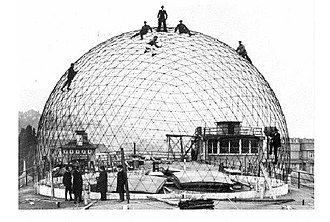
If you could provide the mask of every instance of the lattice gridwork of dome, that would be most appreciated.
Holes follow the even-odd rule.
[[[196,190],[209,182],[213,183],[212,189],[219,190],[229,188],[225,186],[218,188],[214,185],[220,181],[219,176],[226,181],[231,179],[227,175],[263,176],[263,169],[268,169],[268,176],[286,181],[289,164],[289,137],[285,118],[279,103],[272,89],[261,73],[253,65],[243,58],[231,47],[216,39],[198,32],[192,31],[192,35],[174,33],[174,28],[169,28],[168,32],[154,32],[146,34],[143,40],[139,38],[131,38],[137,31],[127,32],[111,38],[91,49],[74,63],[75,75],[70,86],[71,90],[61,90],[68,78],[66,71],[55,86],[46,103],[38,126],[38,164],[43,174],[51,168],[68,164],[79,165],[83,171],[85,178],[92,178],[92,172],[98,172],[99,166],[106,166],[107,172],[115,174],[116,166],[121,160],[121,148],[123,148],[127,167],[130,189],[137,191],[159,192],[162,176],[170,174],[175,176],[176,187]],[[147,44],[156,34],[158,46],[152,53],[145,49],[152,46]],[[274,146],[274,133],[277,129],[280,135],[281,147]],[[116,179],[108,180],[109,190],[113,188]],[[144,184],[142,188],[137,181]]]

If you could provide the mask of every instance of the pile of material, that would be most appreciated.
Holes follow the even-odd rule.
[[[212,171],[186,171],[174,172],[172,179],[174,185],[180,189],[184,189],[193,191],[208,192],[232,192],[233,181],[225,174],[221,172],[217,171]]]
[[[181,199],[178,205],[180,209],[214,209],[214,201],[209,199],[204,200],[202,199],[193,199],[189,200],[184,200],[183,202]]]

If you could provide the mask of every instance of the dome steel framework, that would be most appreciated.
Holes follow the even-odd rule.
[[[93,160],[95,165],[109,165],[109,159],[103,158],[101,154],[118,156],[118,151],[123,148],[127,156],[133,154],[165,159],[171,159],[181,167],[184,159],[176,159],[174,153],[180,153],[180,146],[169,145],[169,141],[176,142],[170,135],[175,135],[185,143],[191,142],[193,137],[182,137],[182,135],[194,135],[198,126],[204,129],[215,126],[216,121],[236,121],[244,128],[260,128],[262,133],[265,127],[276,127],[281,134],[282,146],[279,151],[279,159],[275,171],[280,173],[283,179],[287,176],[289,164],[289,155],[288,132],[285,118],[279,102],[270,86],[261,73],[253,65],[237,54],[235,50],[221,41],[198,32],[191,36],[174,33],[173,28],[169,28],[169,32],[149,33],[142,40],[129,38],[138,31],[127,32],[109,39],[93,48],[86,53],[74,63],[77,73],[72,82],[70,91],[61,92],[61,88],[67,78],[67,72],[62,76],[51,93],[45,105],[38,127],[38,163],[43,170],[47,170],[47,162],[51,161],[54,165],[70,162],[63,157],[63,148],[72,141],[76,141],[78,131],[88,136],[88,143],[93,145],[97,154]],[[198,172],[203,162],[203,171],[219,165],[219,159],[204,156],[196,162],[191,162],[191,169]],[[163,47],[155,49],[156,56],[144,52],[147,43],[154,35],[158,35],[158,43]],[[248,159],[250,165],[256,166],[249,175],[260,175],[259,163],[262,158],[256,159]],[[226,162],[227,167],[235,167],[241,163],[231,162],[233,156],[242,154],[228,154],[231,159]],[[266,139],[263,139],[260,151],[256,155],[260,157],[265,154]],[[208,149],[205,143],[204,151]],[[151,166],[144,165],[145,169]],[[189,147],[184,147],[186,152]],[[186,161],[190,162],[189,156]]]

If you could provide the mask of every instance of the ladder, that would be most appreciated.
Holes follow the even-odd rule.
[[[265,168],[263,164],[264,163],[260,163],[260,167],[263,175],[264,175],[265,180],[264,184],[267,184],[270,192],[274,200],[275,198],[276,200],[276,196],[274,190],[273,192],[271,181],[269,177],[268,173]]]

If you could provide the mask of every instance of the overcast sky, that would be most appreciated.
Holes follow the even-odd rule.
[[[290,137],[301,137],[314,138],[314,77],[313,62],[314,6],[312,0],[213,0],[192,0],[188,1],[176,0],[167,1],[149,0],[122,0],[118,1],[100,0],[87,1],[77,0],[64,1],[60,0],[55,1],[33,0],[26,1],[20,0],[16,7],[17,19],[17,33],[20,38],[16,43],[19,50],[16,60],[20,64],[17,68],[19,88],[19,112],[34,109],[41,113],[43,108],[50,93],[59,79],[69,67],[70,63],[77,60],[90,49],[102,42],[121,33],[138,29],[143,25],[143,21],[147,21],[150,26],[157,26],[157,12],[163,4],[169,16],[167,22],[168,26],[176,26],[180,18],[191,30],[200,32],[218,39],[236,49],[238,40],[243,41],[254,64],[269,83],[278,98],[287,121]]]

